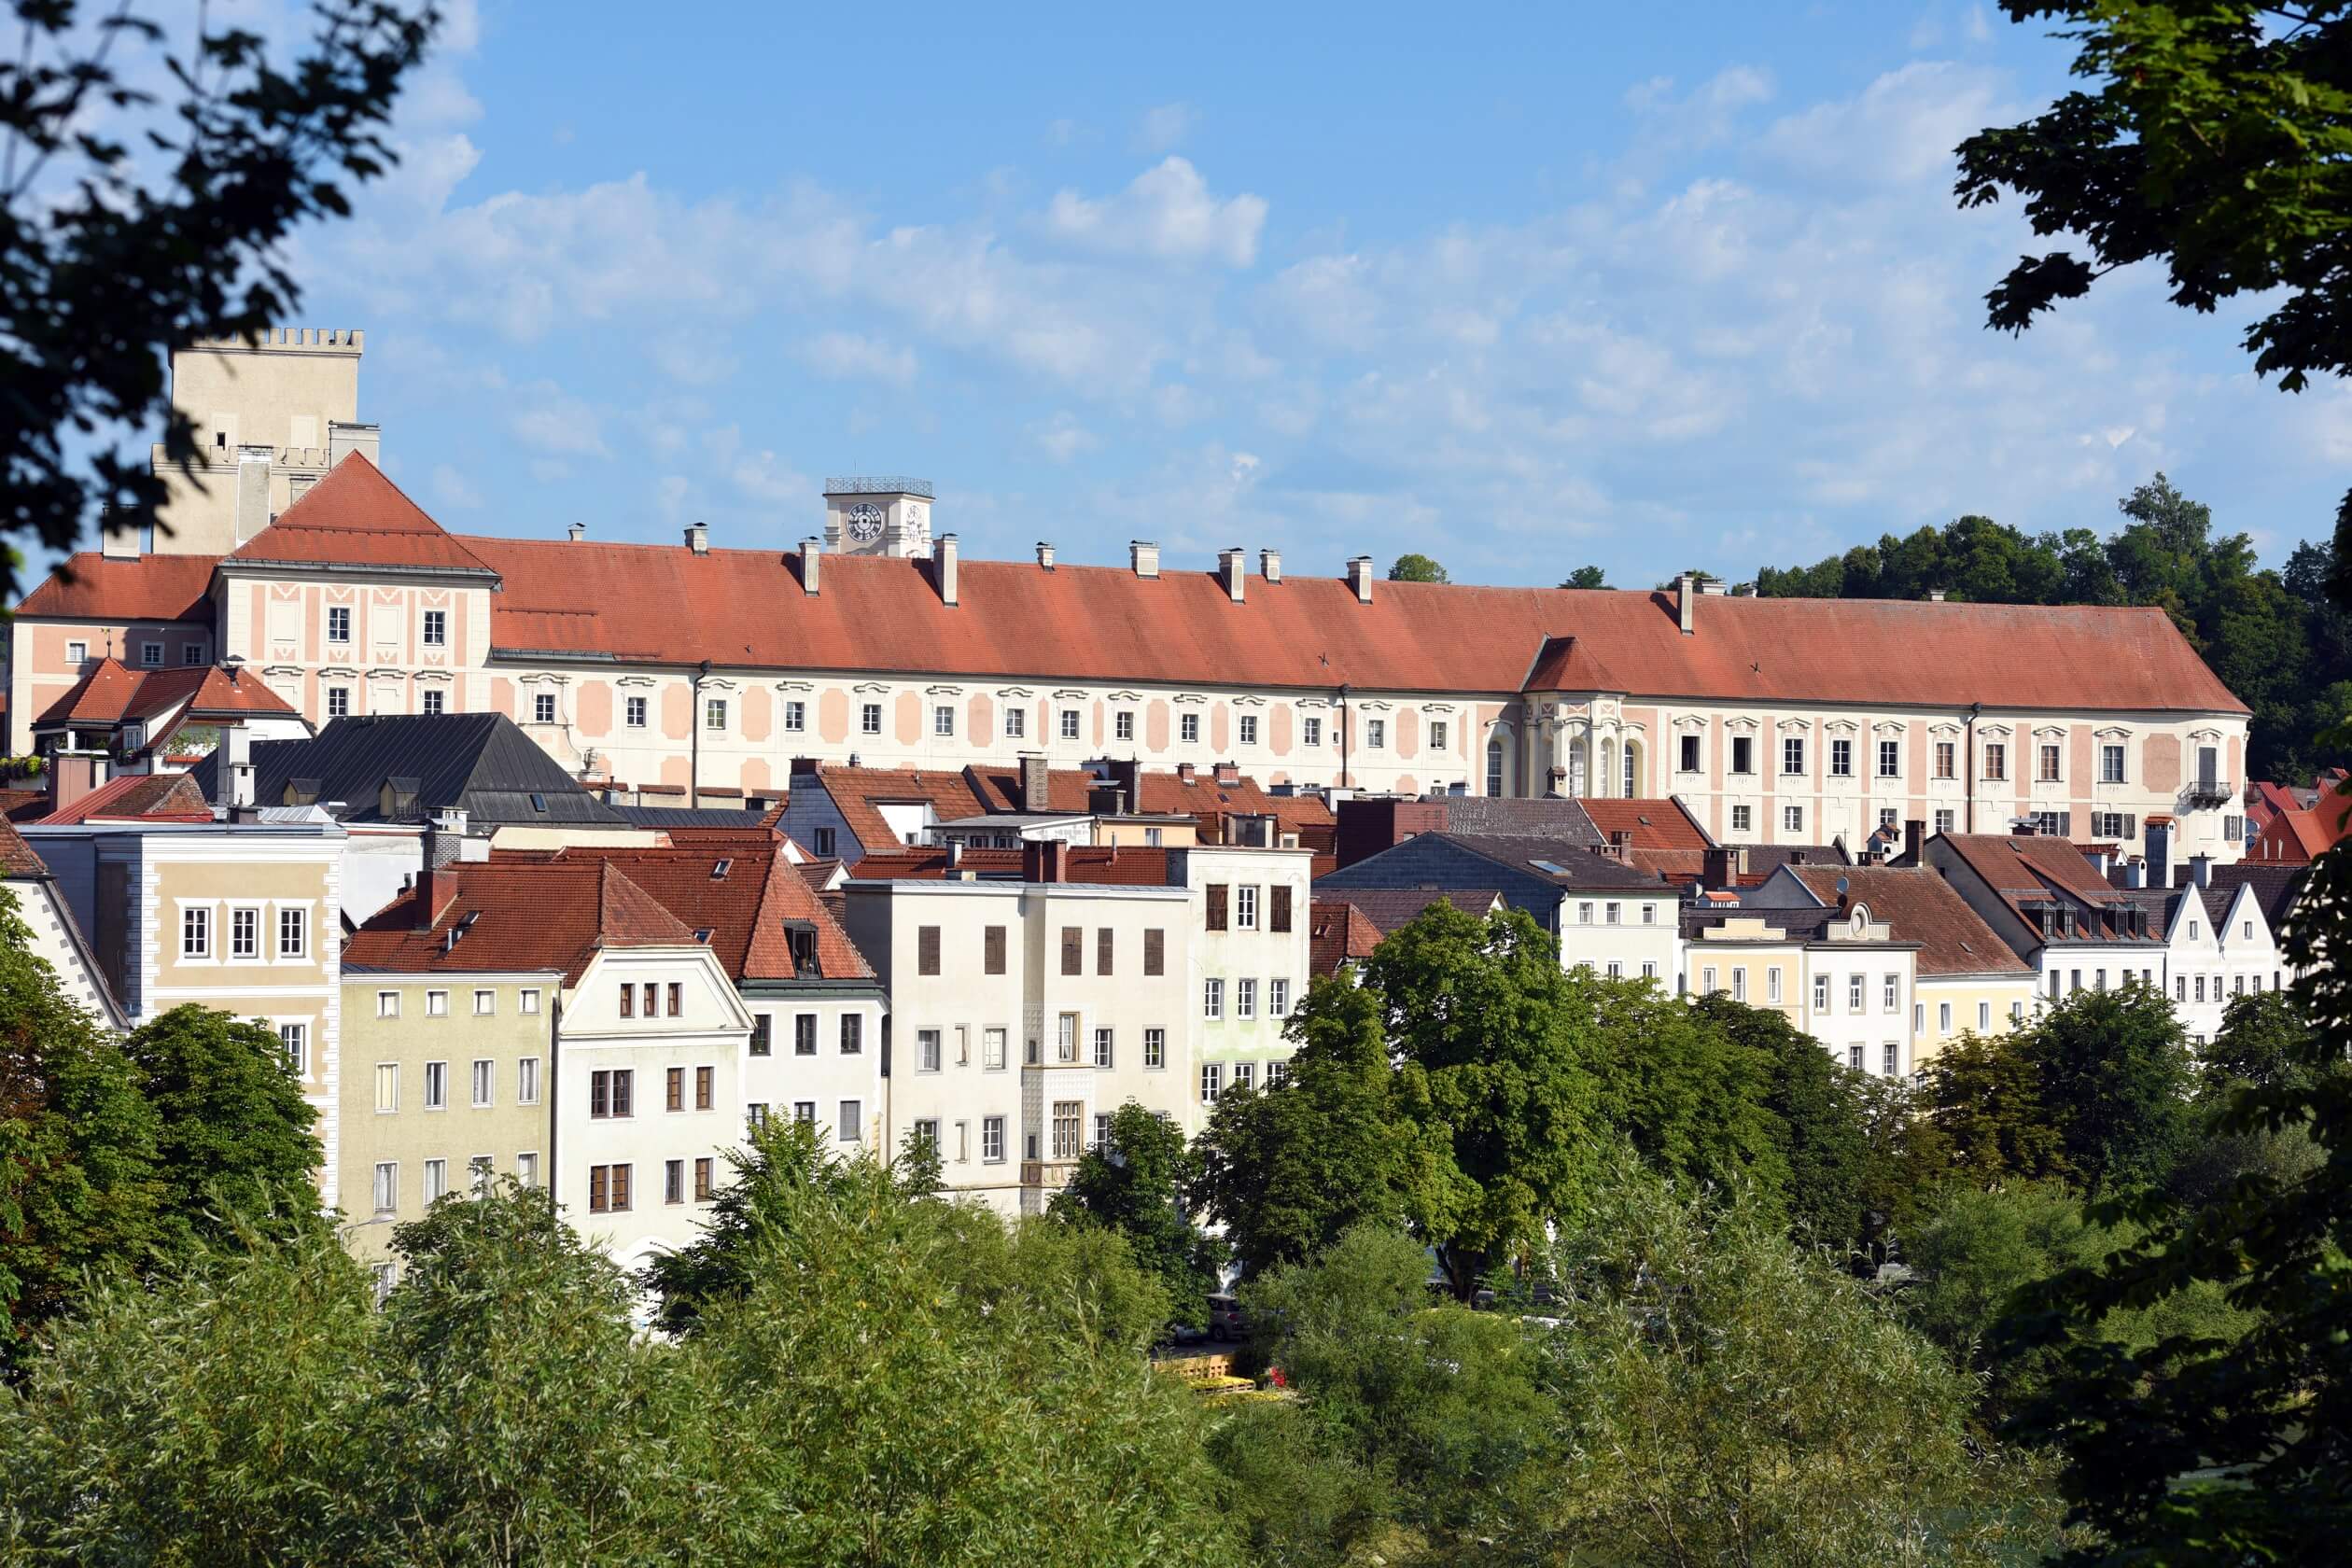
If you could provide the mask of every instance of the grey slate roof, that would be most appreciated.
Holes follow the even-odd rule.
[[[253,749],[257,805],[287,805],[287,786],[297,780],[319,804],[342,803],[336,817],[343,822],[425,821],[437,811],[465,809],[470,830],[511,825],[626,826],[625,819],[587,793],[549,754],[502,713],[353,716],[335,720],[312,740],[259,743]],[[415,810],[386,818],[380,806],[386,779],[399,779],[415,794]],[[196,771],[197,780],[211,797],[215,759],[208,758]]]
[[[1425,890],[1411,889],[1359,889],[1333,892],[1329,898],[1354,905],[1384,936],[1419,917],[1433,903],[1447,903],[1474,917],[1483,918],[1502,896],[1495,889]]]
[[[757,829],[766,818],[766,810],[731,807],[698,807],[613,805],[607,807],[630,826],[647,829],[688,828],[711,828]]]
[[[1593,848],[1605,842],[1580,801],[1565,797],[1527,797],[1449,796],[1444,799],[1446,829],[1454,833],[1492,837],[1533,836]]]
[[[2271,930],[2275,934],[2299,899],[2310,873],[2308,865],[2242,862],[2210,869],[2208,895],[2218,895],[2220,912],[2215,918],[2226,918],[2228,905],[2241,885],[2249,885]]]

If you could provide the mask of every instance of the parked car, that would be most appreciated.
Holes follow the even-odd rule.
[[[1247,1337],[1247,1326],[1240,1305],[1235,1296],[1228,1295],[1214,1295],[1208,1297],[1209,1314],[1209,1335],[1213,1339],[1237,1340]]]

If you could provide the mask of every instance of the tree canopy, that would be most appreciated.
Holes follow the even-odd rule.
[[[1408,553],[1398,556],[1388,572],[1388,580],[1421,582],[1448,582],[1449,578],[1444,567],[1434,558],[1419,553]]]

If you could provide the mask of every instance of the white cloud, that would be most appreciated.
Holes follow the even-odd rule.
[[[917,368],[915,353],[904,345],[894,345],[859,333],[835,331],[823,333],[803,345],[802,358],[820,373],[838,378],[871,379],[903,386],[914,382]]]
[[[1045,217],[1050,231],[1062,238],[1105,253],[1146,255],[1165,259],[1211,259],[1239,268],[1252,264],[1268,207],[1263,198],[1247,194],[1218,200],[1192,163],[1173,155],[1138,176],[1119,194],[1095,201],[1065,189],[1055,196]]]
[[[2004,105],[2000,79],[1993,70],[1943,62],[1920,62],[1880,76],[1856,98],[1818,104],[1779,120],[1767,131],[1762,145],[1767,153],[1801,175],[1851,186],[1855,181],[1915,188],[1941,179],[1948,186],[1957,144],[1980,129],[2015,116],[2016,105]]]
[[[1155,106],[1145,111],[1140,118],[1135,140],[1139,150],[1148,153],[1163,153],[1178,145],[1186,137],[1197,119],[1197,113],[1187,103],[1176,102]]]
[[[450,510],[476,510],[483,505],[482,494],[457,469],[447,463],[440,463],[432,469],[429,481],[431,493],[438,507]]]
[[[552,383],[541,382],[527,389],[531,404],[515,412],[508,422],[513,435],[524,446],[538,452],[561,456],[601,457],[610,455],[601,434],[601,419],[589,404],[565,394]]]
[[[1049,459],[1057,464],[1067,465],[1079,455],[1100,446],[1099,438],[1080,426],[1074,416],[1066,412],[1058,412],[1046,420],[1032,424],[1029,430],[1031,439]]]

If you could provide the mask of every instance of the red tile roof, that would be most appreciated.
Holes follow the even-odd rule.
[[[44,878],[49,875],[47,865],[11,823],[0,819],[0,877],[14,879]]]
[[[25,597],[17,610],[20,617],[114,622],[210,622],[209,587],[218,557],[208,555],[147,554],[134,558],[112,558],[93,552],[72,554]]]
[[[193,779],[185,774],[139,774],[121,776],[93,789],[63,809],[34,819],[40,825],[73,825],[96,820],[132,820],[208,822],[213,819],[209,804]]]
[[[103,658],[35,720],[35,727],[67,723],[117,723],[125,720],[150,719],[186,704],[189,717],[259,714],[292,717],[297,710],[259,680],[245,681],[242,667],[232,670],[208,665],[134,670],[111,657]]]
[[[816,783],[830,794],[848,829],[861,846],[870,849],[903,843],[880,811],[880,805],[928,802],[938,821],[955,820],[982,814],[983,806],[961,771],[889,770],[824,766],[816,777]]]
[[[92,723],[115,723],[123,717],[142,685],[142,676],[110,656],[99,659],[70,687],[35,719],[35,726],[73,722]]]
[[[1316,976],[1337,973],[1345,963],[1370,957],[1383,936],[1379,929],[1355,904],[1342,901],[1319,899],[1312,901],[1309,920],[1309,974]]]
[[[1701,824],[1674,799],[1613,799],[1583,797],[1578,801],[1605,842],[1617,831],[1632,833],[1631,847],[1638,850],[1704,850],[1714,843]]]
[[[476,571],[490,569],[477,554],[427,514],[361,453],[349,455],[267,527],[227,557],[231,563],[327,564],[422,567]]]
[[[2070,840],[2050,835],[1941,834],[1935,840],[1950,847],[2020,918],[2031,926],[2038,922],[2026,904],[2047,903],[2059,893],[2085,907],[2093,919],[2111,924],[2132,900],[2110,885]],[[2124,940],[2120,931],[2109,931],[2111,939]]]
[[[1920,944],[1916,959],[1917,973],[1924,977],[1951,974],[2030,974],[2032,971],[1940,875],[1928,868],[1792,866],[1787,869],[1825,908],[1841,908],[1840,880],[1847,882],[1850,898],[1868,906],[1871,917],[1890,923],[1894,940]]]
[[[615,865],[586,858],[576,861],[462,862],[438,870],[371,917],[344,942],[343,969],[414,973],[562,973],[567,984],[575,983],[601,947],[693,945],[693,932]],[[423,918],[427,888],[443,905],[431,920]],[[453,945],[446,933],[472,917]]]
[[[2314,806],[2277,811],[2261,827],[2247,851],[2247,859],[2265,863],[2305,864],[2317,859],[2352,833],[2352,815],[2347,815],[2348,803],[2342,795],[2323,794]]]
[[[1169,850],[1163,847],[1123,846],[1071,846],[1068,851],[1064,880],[1071,883],[1099,885],[1167,886],[1169,878]],[[886,851],[862,857],[847,874],[858,880],[943,880],[950,868],[949,850],[943,847]],[[1021,878],[1025,850],[987,848],[963,850],[954,867],[986,880],[1015,880]]]
[[[1546,680],[1657,696],[1798,702],[1863,702],[2043,708],[2245,711],[2158,609],[1706,596],[1696,608],[1697,633],[1683,637],[1671,593],[1379,582],[1367,606],[1340,580],[1289,575],[1279,585],[1253,579],[1238,605],[1211,572],[1174,571],[1146,580],[1120,568],[962,561],[957,608],[941,604],[927,561],[847,555],[826,560],[819,595],[801,592],[796,559],[777,553],[466,537],[460,541],[505,579],[494,609],[494,643],[503,648],[595,652],[683,665],[707,657],[727,665],[1293,688],[1517,692]],[[1569,658],[1556,638],[1572,638],[1582,658]]]

